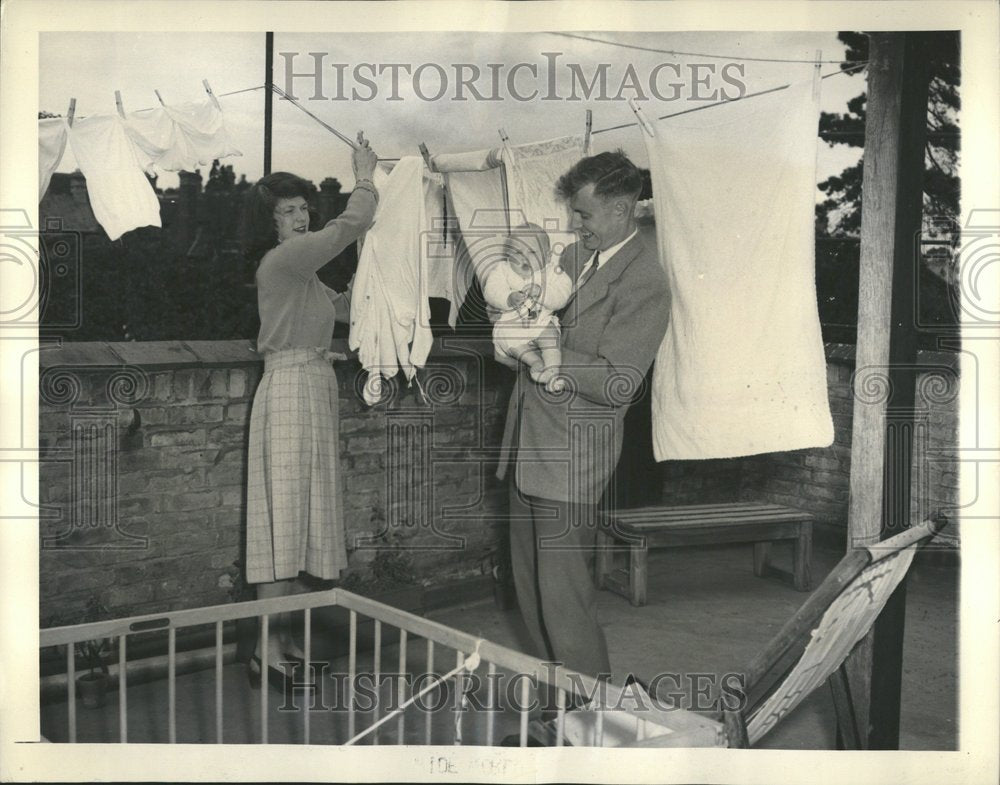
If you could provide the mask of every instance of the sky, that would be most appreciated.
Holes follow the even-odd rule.
[[[275,33],[275,83],[284,88],[286,60],[295,73],[312,72],[316,61],[309,53],[321,53],[322,83],[315,101],[315,79],[298,77],[291,83],[294,94],[312,113],[352,138],[362,128],[382,158],[416,154],[421,140],[433,152],[456,152],[497,146],[501,127],[515,145],[584,131],[585,109],[592,109],[594,131],[635,121],[625,97],[635,96],[648,116],[657,116],[712,102],[710,96],[734,95],[740,82],[748,93],[811,77],[811,64],[759,62],[740,58],[812,59],[820,49],[824,60],[839,60],[846,50],[834,33],[599,32],[578,34],[653,49],[697,53],[693,55],[643,51],[549,33]],[[207,79],[220,100],[230,135],[244,155],[223,161],[252,181],[263,174],[264,90],[222,95],[264,84],[264,33],[168,33],[44,32],[39,41],[39,109],[64,115],[71,98],[76,98],[77,116],[115,112],[114,90],[120,90],[126,112],[156,106],[155,88],[167,103],[203,99],[202,79]],[[330,175],[351,187],[350,150],[343,142],[290,103],[275,96],[271,169],[292,171],[317,183]],[[821,109],[832,113],[846,110],[846,101],[864,91],[864,75],[837,75],[822,81]],[[621,147],[642,167],[648,162],[638,127],[593,134],[593,152]],[[861,149],[817,143],[817,182],[857,161]],[[591,81],[604,68],[608,87],[602,101],[597,90],[586,100],[578,77]],[[468,79],[478,67],[480,75],[468,90],[458,87],[456,68]],[[70,172],[77,166],[69,147],[57,171]],[[177,174],[163,172],[158,183],[165,188],[177,184]],[[633,72],[642,95],[626,84]],[[444,74],[445,95],[433,101]],[[823,74],[838,70],[834,63],[823,64]],[[532,100],[517,100],[507,86],[524,98],[539,92]]]

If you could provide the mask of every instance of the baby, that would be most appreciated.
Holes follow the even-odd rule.
[[[549,385],[553,392],[563,387],[556,378],[561,364],[559,321],[554,312],[566,305],[573,291],[573,281],[551,255],[548,236],[541,227],[530,223],[514,229],[505,242],[504,258],[488,268],[482,281],[484,297],[489,305],[502,312],[494,324],[493,333],[496,360],[516,369],[518,361],[528,364],[531,378],[538,383]]]

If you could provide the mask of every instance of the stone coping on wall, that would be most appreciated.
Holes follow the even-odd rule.
[[[85,342],[66,342],[41,346],[38,365],[42,368],[65,366],[99,366],[126,365],[167,370],[208,365],[217,366],[242,366],[263,363],[263,358],[256,351],[252,339],[211,341]],[[487,339],[463,338],[447,336],[436,340],[429,359],[458,358],[493,354],[491,342]],[[348,355],[349,360],[357,360],[357,355],[349,349],[347,339],[333,339],[330,350]]]
[[[65,366],[102,366],[127,365],[148,368],[172,369],[207,365],[218,366],[232,366],[253,365],[262,362],[262,357],[256,352],[252,339],[214,341],[82,342],[63,342],[59,344],[42,345],[38,364],[42,368]],[[466,358],[473,356],[493,356],[492,345],[488,338],[471,338],[456,336],[436,337],[429,359]],[[956,352],[921,350],[918,354],[918,364],[930,366],[944,365],[957,371],[960,357]],[[826,342],[825,351],[827,362],[854,366],[855,358],[855,345]],[[357,360],[356,354],[350,351],[347,339],[334,339],[330,349],[348,355],[349,359]]]

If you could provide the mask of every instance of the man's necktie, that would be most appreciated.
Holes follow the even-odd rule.
[[[598,266],[599,256],[599,251],[595,256],[592,264],[585,268],[578,278],[577,281],[574,294],[578,294],[586,282],[592,277]],[[562,320],[570,307],[570,304],[568,304],[554,314],[558,319]]]
[[[599,258],[599,251],[594,255],[593,263],[584,270],[578,280],[576,288],[578,292],[582,287],[593,275],[598,268]]]

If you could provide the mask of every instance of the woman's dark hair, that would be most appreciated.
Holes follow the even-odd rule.
[[[568,201],[579,191],[589,184],[594,184],[594,195],[603,198],[627,197],[638,198],[642,188],[642,176],[640,171],[620,148],[614,152],[604,152],[597,155],[581,159],[557,181],[556,189],[558,196]]]
[[[258,180],[247,192],[244,199],[240,234],[242,250],[246,258],[257,264],[266,253],[278,244],[274,213],[275,206],[280,199],[302,197],[312,205],[316,190],[312,183],[291,173],[283,172],[274,172]]]

